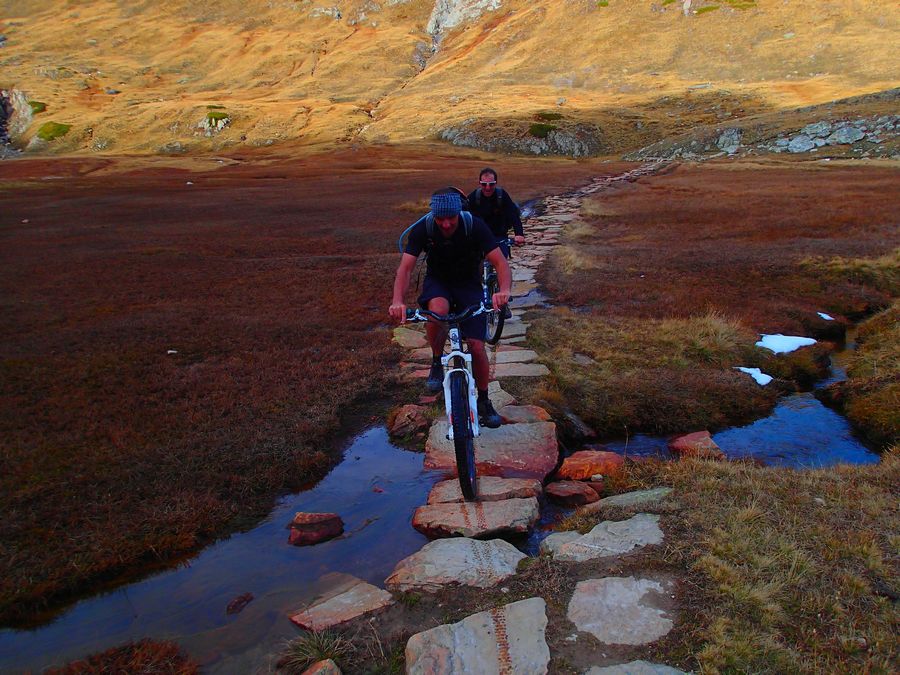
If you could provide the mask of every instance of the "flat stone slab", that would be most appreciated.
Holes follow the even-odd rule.
[[[672,488],[664,487],[647,490],[634,491],[604,498],[592,504],[587,505],[581,509],[581,513],[587,513],[600,511],[605,506],[612,506],[623,507],[640,506],[658,501],[672,493]]]
[[[508,337],[524,336],[525,335],[530,324],[519,321],[514,321],[507,324],[505,321],[501,339],[502,340]]]
[[[546,495],[552,500],[567,506],[578,506],[598,501],[600,498],[596,491],[588,484],[580,481],[557,481],[546,486],[545,491]]]
[[[480,541],[468,538],[438,539],[427,544],[418,552],[400,561],[385,582],[386,588],[393,592],[416,591],[435,592],[445,587],[462,585],[489,589],[515,574],[519,561],[527,557],[508,542],[501,540]]]
[[[478,501],[484,502],[505,500],[507,499],[536,497],[541,494],[542,486],[540,481],[533,479],[507,478],[485,476],[476,478],[477,485]],[[461,503],[465,501],[457,478],[437,483],[432,489],[428,497],[427,504],[448,503]]]
[[[538,356],[536,352],[526,349],[518,349],[514,351],[498,351],[493,357],[493,362],[497,364],[523,363],[535,360]]]
[[[393,340],[405,348],[410,349],[415,349],[422,348],[427,346],[426,338],[424,333],[407,327],[400,326],[393,330]]]
[[[528,423],[504,425],[496,429],[482,429],[481,435],[474,439],[474,444],[477,473],[484,476],[491,475],[505,477],[534,478],[541,480],[555,468],[558,458],[558,446],[556,438],[556,425],[551,422]],[[432,425],[426,442],[424,468],[441,470],[456,473],[456,463],[453,442],[446,438],[448,427],[448,422],[439,420]]]
[[[542,377],[550,374],[549,369],[544,364],[522,363],[499,363],[493,367],[494,376],[498,378],[505,377]]]
[[[548,411],[538,406],[530,405],[521,406],[509,405],[499,409],[498,412],[506,424],[548,421],[552,419]]]
[[[531,598],[470,616],[458,623],[443,625],[412,636],[407,643],[405,653],[407,675],[542,675],[548,672],[550,653],[545,637],[547,623],[546,604],[542,598]]]
[[[629,663],[603,667],[594,666],[583,675],[687,675],[685,672],[665,665],[655,664],[640,660],[636,660]]]
[[[436,538],[460,536],[474,538],[486,538],[526,534],[540,517],[537,497],[522,499],[512,499],[490,502],[472,502],[433,504],[418,507],[413,516],[412,524],[415,529],[429,537]]]
[[[620,577],[586,580],[578,583],[568,607],[567,616],[579,630],[589,633],[605,644],[644,645],[664,637],[673,627],[673,620],[664,607],[670,606],[671,583],[650,578]]]
[[[565,459],[557,473],[560,478],[572,480],[587,480],[598,474],[608,476],[620,472],[624,466],[624,457],[614,452],[604,451],[585,450],[576,452]]]
[[[608,556],[620,555],[642,546],[662,543],[663,534],[658,524],[660,516],[653,514],[638,514],[625,521],[605,521],[597,525],[585,535],[571,532],[555,533],[548,536],[541,544],[541,550],[552,554],[555,560],[570,562],[582,562]]]
[[[395,600],[390,593],[349,575],[333,574],[322,578],[328,588],[304,608],[300,609],[290,617],[291,621],[303,629],[319,631],[345,623],[365,614],[382,610],[393,604]]]
[[[725,455],[721,450],[717,444],[713,441],[709,432],[705,431],[696,432],[677,437],[669,441],[668,445],[670,450],[680,458],[688,457],[712,460],[721,460],[725,459]]]

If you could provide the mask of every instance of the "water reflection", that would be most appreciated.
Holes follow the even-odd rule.
[[[374,428],[356,437],[340,464],[313,489],[284,498],[258,527],[213,545],[181,567],[80,602],[49,625],[32,631],[0,631],[0,673],[37,670],[144,637],[175,639],[194,657],[206,665],[204,672],[254,672],[281,641],[298,633],[286,616],[307,598],[315,594],[317,578],[329,572],[346,572],[381,587],[398,560],[420,549],[428,540],[410,526],[413,509],[425,503],[428,492],[439,476],[423,470],[423,455],[391,446],[385,428]],[[340,538],[313,547],[294,547],[287,544],[287,526],[296,511],[337,512],[344,521],[346,534]],[[239,614],[226,615],[226,607],[233,598],[249,591],[255,599]]]

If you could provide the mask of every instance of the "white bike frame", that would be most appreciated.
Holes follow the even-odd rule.
[[[472,356],[462,350],[462,346],[459,328],[454,326],[449,329],[450,352],[441,358],[441,362],[444,368],[444,377],[443,384],[446,413],[449,424],[447,437],[450,441],[454,439],[452,419],[450,386],[451,374],[455,372],[461,372],[465,374],[468,385],[469,413],[474,438],[480,436],[480,426],[477,411],[477,391],[472,369]],[[465,364],[465,368],[454,368],[451,364],[456,357],[462,358]]]

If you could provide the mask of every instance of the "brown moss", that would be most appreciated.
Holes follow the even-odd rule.
[[[142,640],[121,647],[117,647],[68,664],[61,668],[54,668],[43,671],[49,675],[109,675],[123,673],[133,674],[144,673],[164,673],[172,675],[194,675],[199,672],[199,667],[184,654],[178,645],[171,642]]]

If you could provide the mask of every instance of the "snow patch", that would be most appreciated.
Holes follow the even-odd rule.
[[[786,336],[781,334],[769,335],[762,334],[760,341],[756,342],[756,346],[768,349],[775,353],[786,353],[791,352],[801,347],[815,344],[816,340],[811,338],[796,336]]]
[[[764,386],[772,381],[773,377],[767,374],[761,372],[760,368],[738,367],[734,368],[751,376],[759,385]]]
[[[834,317],[831,316],[826,313],[822,312],[818,312],[817,314],[824,320],[829,321],[835,321]]]

